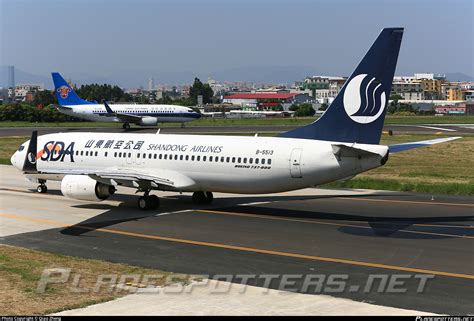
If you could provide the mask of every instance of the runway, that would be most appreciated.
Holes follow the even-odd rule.
[[[190,125],[184,128],[177,126],[171,126],[161,127],[160,133],[177,134],[245,134],[252,135],[257,133],[262,134],[275,135],[279,133],[291,130],[301,126],[281,125],[247,126],[194,126]],[[122,129],[120,123],[115,127],[40,127],[0,127],[0,137],[29,136],[33,130],[38,130],[40,134],[44,134],[62,132],[115,132],[119,133],[123,132],[134,133],[156,133],[159,127],[142,127],[134,126],[128,130]],[[454,135],[474,135],[474,125],[466,124],[448,124],[446,125],[385,125],[383,130],[387,132],[391,130],[394,134],[431,134]]]
[[[108,201],[97,203],[71,200],[61,197],[58,182],[48,182],[49,194],[37,194],[33,190],[36,186],[28,182],[12,166],[1,166],[0,201],[0,231],[3,243],[64,254],[131,264],[182,273],[209,275],[277,275],[268,286],[276,288],[283,275],[342,275],[345,283],[342,291],[318,291],[313,287],[303,289],[301,279],[297,278],[294,285],[296,291],[311,294],[324,294],[386,306],[445,314],[474,314],[474,308],[474,198],[357,190],[333,190],[311,189],[279,194],[248,196],[216,193],[213,206],[194,206],[190,196],[171,193],[156,193],[162,198],[160,210],[146,212],[136,209],[136,196],[132,190],[122,189]],[[406,291],[399,293],[380,291],[375,287],[366,291],[367,280],[372,275],[404,276]],[[419,293],[417,275],[430,276],[425,289]],[[250,285],[265,286],[260,278],[245,280]],[[231,282],[242,282],[236,278]]]

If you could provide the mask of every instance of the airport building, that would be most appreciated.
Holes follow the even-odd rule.
[[[462,103],[457,103],[456,105],[452,106],[444,105],[435,107],[435,111],[437,115],[448,115],[446,116],[453,115],[463,115],[461,116],[468,115],[474,115],[474,103],[470,103],[464,102]]]
[[[313,100],[308,94],[302,94],[286,92],[276,92],[278,93],[270,92],[260,92],[256,93],[237,93],[223,97],[223,103],[239,106],[243,109],[252,110],[271,110],[279,106],[291,106],[292,104],[309,103],[313,102]]]

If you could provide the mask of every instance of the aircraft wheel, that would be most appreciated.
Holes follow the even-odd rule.
[[[43,184],[39,184],[41,185],[38,185],[37,190],[38,193],[47,193],[47,186]]]
[[[143,196],[138,199],[138,206],[141,210],[145,210],[149,209],[150,201],[149,202],[149,197]]]
[[[205,193],[206,197],[206,202],[204,203],[208,204],[211,204],[213,200],[213,193],[211,192],[207,192]]]
[[[150,209],[154,209],[159,208],[160,204],[160,202],[159,198],[155,195],[151,195],[150,197],[149,195]]]
[[[207,198],[204,192],[194,192],[192,197],[193,203],[200,205],[205,203]]]
[[[125,123],[122,125],[123,129],[130,129],[130,124],[129,123]]]

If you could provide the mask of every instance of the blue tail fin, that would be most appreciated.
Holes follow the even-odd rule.
[[[326,111],[321,118],[311,124],[280,134],[280,137],[296,138],[371,144],[379,144],[392,83],[403,33],[403,28],[384,28],[376,40]]]
[[[64,79],[60,74],[56,72],[52,72],[52,76],[55,88],[55,94],[59,105],[76,105],[89,104],[93,104],[93,103],[82,99],[77,95],[73,89]]]

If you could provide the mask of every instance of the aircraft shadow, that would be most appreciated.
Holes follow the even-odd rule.
[[[435,239],[452,238],[459,235],[467,235],[472,232],[467,228],[460,227],[455,229],[443,225],[447,223],[455,223],[459,224],[474,220],[474,215],[466,216],[408,217],[386,216],[374,216],[332,212],[298,210],[294,209],[270,207],[263,205],[253,206],[249,205],[243,206],[239,204],[263,201],[280,202],[299,200],[312,200],[342,197],[348,197],[387,196],[387,194],[373,194],[344,195],[309,195],[305,196],[291,195],[232,197],[215,198],[215,207],[193,205],[191,195],[172,195],[160,198],[161,202],[160,209],[153,211],[141,211],[136,206],[137,196],[126,194],[114,195],[114,199],[121,202],[119,206],[96,203],[75,205],[76,208],[83,208],[105,210],[105,212],[75,225],[61,230],[61,233],[74,236],[81,236],[97,229],[104,228],[131,221],[135,221],[152,217],[163,212],[171,212],[183,210],[215,210],[239,214],[253,214],[277,218],[288,218],[318,220],[336,222],[341,221],[341,226],[336,230],[342,233],[368,237],[383,237],[417,239]],[[435,226],[413,226],[420,224],[433,224],[440,223]],[[389,196],[395,196],[392,192]]]

